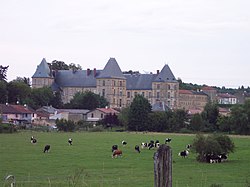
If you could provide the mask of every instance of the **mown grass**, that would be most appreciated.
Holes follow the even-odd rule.
[[[217,164],[198,163],[195,158],[196,156],[193,152],[185,159],[179,157],[178,152],[184,149],[186,144],[191,143],[195,135],[166,134],[146,133],[108,132],[76,133],[64,133],[23,132],[15,134],[0,134],[0,186],[7,186],[7,182],[3,179],[10,174],[14,175],[16,179],[16,186],[33,187],[38,186],[71,186],[126,187],[130,186],[137,187],[150,187],[154,186],[153,160],[153,155],[156,150],[144,150],[139,154],[134,151],[134,146],[143,142],[158,139],[161,143],[168,137],[172,138],[171,146],[173,155],[173,186],[178,187],[208,187],[212,186],[235,187],[241,187],[250,186],[250,137],[243,136],[237,137],[232,137],[236,147],[235,153],[230,154],[228,162]],[[111,159],[111,146],[116,143],[123,151],[123,158]],[[51,144],[51,151],[47,154],[43,152],[43,147],[47,144]],[[36,137],[38,141],[36,145],[30,144],[30,138],[32,135]],[[67,142],[69,137],[73,138],[73,146],[69,146]],[[122,147],[121,143],[122,139],[128,142],[127,146]]]

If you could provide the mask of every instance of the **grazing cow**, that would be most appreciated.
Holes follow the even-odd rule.
[[[73,140],[74,139],[70,138],[68,140],[69,145],[72,145]]]
[[[112,158],[115,158],[123,156],[122,155],[122,151],[117,149],[118,150],[114,150],[112,156]]]
[[[118,149],[118,145],[113,145],[112,148],[112,152],[113,154],[114,150],[117,150]]]
[[[146,143],[142,142],[141,145],[141,147],[142,149],[148,147],[148,143]]]
[[[127,145],[127,142],[123,140],[122,143],[123,146]]]
[[[37,143],[37,141],[34,137],[33,135],[31,138],[31,143],[33,144]]]
[[[136,150],[139,154],[141,152],[140,149],[140,148],[137,144],[135,147],[135,152]]]
[[[186,146],[186,150],[187,148],[188,150],[193,146],[191,144],[187,144]]]
[[[160,143],[155,143],[155,147],[158,148],[160,147]]]
[[[48,153],[50,149],[50,145],[46,145],[44,148],[44,152],[43,150],[44,154],[46,151]]]
[[[178,154],[178,155],[184,158],[186,158],[189,154],[190,153],[186,150],[182,151]]]
[[[228,157],[227,156],[224,152],[223,154],[221,154],[219,155],[221,159],[221,163],[222,162],[226,161]]]
[[[170,143],[171,142],[171,138],[166,138],[165,140],[165,144]]]
[[[155,147],[154,141],[151,140],[149,144],[148,142],[148,148],[149,150],[154,147]]]

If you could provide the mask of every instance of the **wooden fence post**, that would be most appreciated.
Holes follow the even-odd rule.
[[[154,187],[172,187],[172,153],[171,148],[167,145],[166,144],[162,144],[154,155]]]

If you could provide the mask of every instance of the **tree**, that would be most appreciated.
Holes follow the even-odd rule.
[[[8,96],[7,87],[7,83],[5,81],[1,81],[0,79],[0,103],[5,104],[7,101]]]
[[[167,116],[165,112],[153,112],[148,114],[149,119],[148,121],[147,130],[151,131],[160,132],[164,132],[167,128],[168,120]]]
[[[217,104],[209,102],[210,103],[207,103],[201,115],[205,123],[205,125],[209,130],[210,131],[214,131],[218,130],[217,121],[217,119],[219,115],[219,110]]]
[[[7,71],[9,66],[4,66],[0,65],[0,81],[6,81],[7,79]]]
[[[54,60],[50,63],[47,64],[49,65],[51,70],[69,70],[69,66],[65,63],[66,62]]]
[[[198,114],[194,114],[191,119],[190,124],[190,129],[194,131],[200,131],[204,128],[203,125],[203,121],[201,115],[197,113]]]
[[[23,102],[26,98],[30,97],[31,92],[31,88],[25,83],[14,80],[7,84],[8,96],[8,102],[10,103],[14,103],[27,104]]]
[[[90,91],[85,91],[87,92],[77,92],[74,96],[70,103],[65,105],[66,108],[84,109],[92,110],[99,107],[100,108],[104,108],[102,107],[108,106],[108,103],[105,98],[100,96],[101,95],[94,94],[94,93]]]
[[[152,108],[148,100],[141,95],[136,95],[131,104],[129,108],[129,112],[128,117],[129,121],[128,122],[128,130],[132,130],[139,131],[147,130],[148,116],[149,113],[151,112]]]
[[[68,69],[77,70],[82,70],[82,68],[78,63],[77,65],[73,63],[70,63],[68,67],[70,68]]]
[[[113,126],[118,126],[120,123],[118,117],[115,113],[113,114],[109,113],[111,114],[107,114],[104,118],[105,119],[102,119],[100,123],[103,124],[107,129],[107,127],[111,127],[111,130]]]
[[[30,78],[24,77],[18,77],[14,80],[12,81],[18,82],[22,82],[26,84],[30,87],[31,85]]]
[[[32,107],[32,108],[37,109],[43,106],[47,106],[52,105],[52,100],[53,102],[54,96],[52,90],[48,87],[45,87],[41,88],[34,88],[32,89],[30,98],[29,103],[25,103],[27,104]]]
[[[197,134],[192,144],[192,149],[198,154],[197,159],[198,161],[202,162],[206,162],[206,155],[212,155],[227,154],[234,151],[235,147],[234,143],[232,141],[228,136],[224,135],[219,135],[215,134],[206,136],[199,134]]]

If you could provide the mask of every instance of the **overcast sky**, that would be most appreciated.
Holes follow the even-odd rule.
[[[169,65],[176,78],[181,78],[183,82],[236,88],[242,85],[246,87],[250,85],[250,0],[39,0],[0,0],[0,54],[1,60],[0,65],[9,66],[7,77],[9,82],[18,77],[31,77],[34,73],[38,64],[45,58],[49,62],[60,60],[68,64],[72,63],[80,64],[83,69],[92,68],[103,69],[110,57],[115,57],[122,71],[131,70],[143,73],[155,72],[162,69],[165,64]]]

